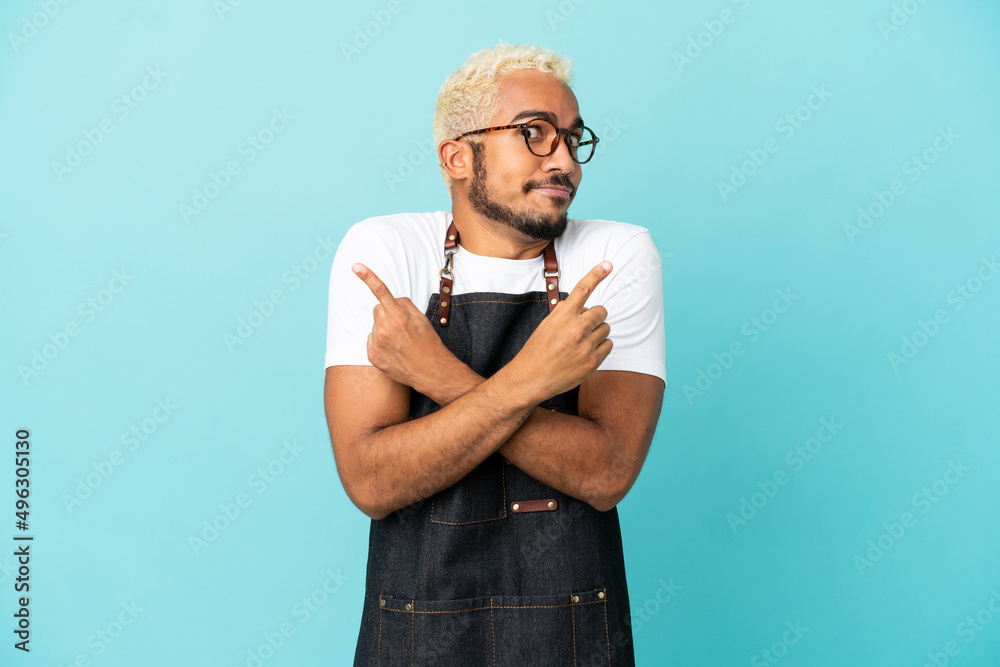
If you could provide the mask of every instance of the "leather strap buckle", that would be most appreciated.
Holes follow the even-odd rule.
[[[511,509],[512,513],[538,512],[541,511],[555,511],[558,507],[558,502],[554,499],[539,499],[541,500],[518,501],[511,502]]]

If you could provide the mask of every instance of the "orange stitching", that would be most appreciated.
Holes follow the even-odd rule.
[[[382,597],[380,594],[379,599],[379,631],[378,642],[377,661],[377,665],[380,665],[380,651],[381,635],[382,613],[382,609],[381,603]]]
[[[488,522],[507,518],[507,512],[505,478],[504,472],[505,468],[506,460],[502,460],[501,465],[503,500],[504,516],[487,519],[477,520],[462,522],[446,522],[433,519],[434,501],[433,497],[429,521],[435,523],[446,525],[468,525],[477,523]]]
[[[532,303],[547,303],[547,299],[527,299],[520,301],[488,300],[473,301],[461,303],[452,303],[452,307],[456,307],[464,305],[483,303],[519,304]]]
[[[410,664],[413,665],[414,647],[414,617],[411,613],[411,660]],[[415,600],[411,600],[411,608],[415,607],[414,606]]]
[[[576,653],[575,646],[576,648],[575,631],[575,612],[571,604],[571,615],[572,635],[573,657],[574,658],[573,663],[574,667],[576,667],[577,662]]]
[[[494,666],[496,665],[495,644],[495,635],[493,615],[493,606],[492,597],[490,598],[491,624],[491,635],[493,647],[493,662]]]
[[[610,643],[608,627],[607,614],[607,590],[605,587],[604,591],[605,595],[603,602],[604,602],[604,612],[606,635],[606,644],[609,662],[608,663],[610,667],[611,663]]]
[[[489,300],[484,300],[456,303],[454,299],[456,295],[453,294],[451,303],[449,308],[456,308],[463,305],[486,303],[514,304],[516,305],[530,303],[548,303],[548,298],[536,299],[530,299],[519,301]],[[437,322],[437,315],[439,311],[440,297],[438,293],[438,305],[435,305],[434,316],[431,318],[432,322]],[[560,293],[560,302],[562,299],[562,294]]]
[[[431,614],[456,613],[460,613],[493,609],[538,609],[559,608],[573,605],[572,604],[550,605],[534,605],[512,606],[501,606],[483,607],[443,611],[419,611],[414,609],[410,612],[398,609],[384,608],[385,612],[392,612]],[[592,601],[576,603],[575,606],[599,604],[606,602],[601,600],[596,600]]]
[[[506,518],[505,516],[495,518],[461,522],[447,522],[436,520],[430,519],[431,522],[447,525],[465,525],[477,523],[494,521],[499,520]]]
[[[501,466],[502,486],[504,515],[500,518],[507,518],[506,486],[505,479],[505,469],[507,462],[505,458],[501,458]],[[491,600],[492,603],[492,597]]]

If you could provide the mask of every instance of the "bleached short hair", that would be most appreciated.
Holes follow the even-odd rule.
[[[464,64],[443,83],[437,99],[434,117],[434,143],[437,148],[443,141],[455,138],[466,132],[484,127],[498,113],[501,103],[498,77],[507,73],[522,70],[535,70],[550,74],[563,84],[569,85],[572,75],[572,63],[569,59],[556,55],[553,51],[529,45],[510,45],[501,41],[492,48],[480,50],[470,55]],[[443,177],[450,191],[453,179],[442,169]],[[472,141],[479,141],[481,137],[473,137]]]

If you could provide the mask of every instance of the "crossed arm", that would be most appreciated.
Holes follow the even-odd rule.
[[[406,298],[394,299],[382,282],[367,268],[356,264],[356,270],[378,299],[373,330],[368,341],[368,356],[373,366],[335,366],[327,369],[325,392],[326,410],[338,471],[349,498],[369,516],[378,519],[454,484],[496,450],[533,478],[606,512],[624,497],[638,475],[652,439],[662,402],[663,384],[658,377],[623,371],[596,371],[612,347],[604,307],[584,308],[585,299],[610,271],[610,263],[596,266],[537,328],[517,356],[488,380],[479,376],[447,350],[424,315]],[[540,402],[579,385],[578,417],[537,408]],[[420,419],[408,420],[410,386],[443,407]]]

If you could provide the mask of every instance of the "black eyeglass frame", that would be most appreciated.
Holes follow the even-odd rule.
[[[538,118],[526,123],[511,124],[474,130],[461,134],[455,141],[471,135],[477,135],[495,131],[511,129],[524,129],[539,121],[543,121],[553,126],[556,130],[556,136],[548,153],[541,156],[532,150],[528,137],[524,134],[525,144],[531,154],[540,157],[547,157],[553,154],[558,148],[560,136],[565,135],[564,141],[568,149],[572,160],[578,164],[585,164],[591,160],[596,153],[596,147],[600,140],[590,127],[580,126],[580,128],[589,132],[593,138],[592,140],[584,141],[576,145],[578,150],[580,146],[593,145],[591,154],[582,162],[578,160],[570,143],[570,138],[572,134],[572,130],[558,128],[555,124],[543,118]]]

